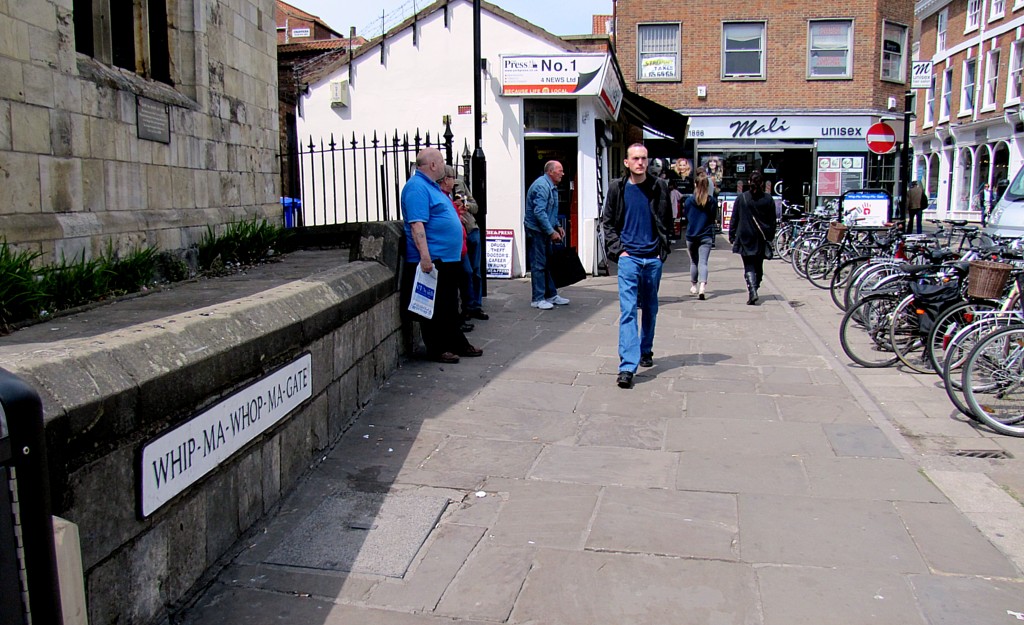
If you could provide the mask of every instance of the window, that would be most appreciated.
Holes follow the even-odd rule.
[[[1024,77],[1024,40],[1018,40],[1013,43],[1011,47],[1011,54],[1007,92],[1007,102],[1015,104],[1020,102],[1022,93],[1022,77]]]
[[[999,71],[1000,49],[994,49],[989,52],[986,59],[983,108],[994,108],[996,103],[997,97]]]
[[[981,4],[981,0],[968,0],[967,7],[966,23],[965,32],[973,30],[978,28],[980,24]]]
[[[638,80],[647,81],[677,81],[681,79],[680,58],[680,24],[638,24],[637,42],[638,74]]]
[[[924,114],[924,125],[930,125],[934,123],[935,116],[934,114],[935,98],[936,76],[933,74],[930,81],[930,85],[926,92]]]
[[[948,121],[951,113],[951,99],[953,75],[953,70],[950,68],[945,70],[943,74],[942,93],[942,99],[940,109],[940,114],[939,121]]]
[[[896,23],[884,22],[883,32],[881,68],[881,79],[899,82],[905,82],[905,58],[907,27]]]
[[[948,20],[948,8],[939,12],[937,16],[936,29],[936,51],[939,52],[944,51],[946,47],[946,36]]]
[[[171,84],[167,11],[166,0],[73,0],[73,15],[76,50],[101,62],[116,66],[149,78]]]
[[[1005,0],[991,0],[991,3],[989,13],[989,22],[1004,17],[1005,11]]]
[[[976,80],[977,59],[970,59],[963,62],[962,86],[961,90],[959,115],[964,115],[973,112],[974,108]]]
[[[765,79],[765,22],[728,22],[723,24],[723,78],[732,79]]]
[[[834,20],[830,21],[810,21],[809,28],[808,78],[848,78],[852,77],[851,56],[853,25],[851,20]]]

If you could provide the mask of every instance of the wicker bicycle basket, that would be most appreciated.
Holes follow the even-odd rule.
[[[1012,267],[1010,264],[989,261],[977,260],[970,262],[968,278],[968,295],[975,298],[994,299],[1002,296]]]
[[[837,222],[831,222],[827,234],[827,241],[834,243],[841,243],[848,229],[847,225]]]

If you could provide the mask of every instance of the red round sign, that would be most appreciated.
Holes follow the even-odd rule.
[[[892,127],[883,122],[878,122],[869,127],[866,138],[867,146],[872,153],[879,154],[885,154],[890,152],[894,149],[896,142],[895,132]]]

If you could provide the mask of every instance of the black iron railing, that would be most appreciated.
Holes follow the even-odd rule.
[[[349,138],[338,138],[332,134],[325,138],[300,140],[297,153],[282,155],[282,169],[289,173],[284,178],[291,182],[285,194],[302,201],[290,220],[294,226],[305,226],[382,221],[401,219],[400,195],[402,187],[412,174],[417,153],[424,148],[433,147],[441,150],[447,161],[468,181],[470,155],[468,145],[464,146],[460,163],[453,162],[454,137],[447,122],[443,133],[422,133],[417,129],[412,136],[394,131],[392,135],[380,138],[377,133],[359,138],[353,133]]]

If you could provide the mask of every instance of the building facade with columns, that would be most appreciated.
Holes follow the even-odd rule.
[[[1022,103],[1024,64],[1024,0],[919,0],[914,7],[921,26],[917,60],[931,63],[930,88],[919,92],[917,104],[914,173],[925,183],[937,217],[981,221],[982,210],[990,211],[1024,160],[1024,109]]]

